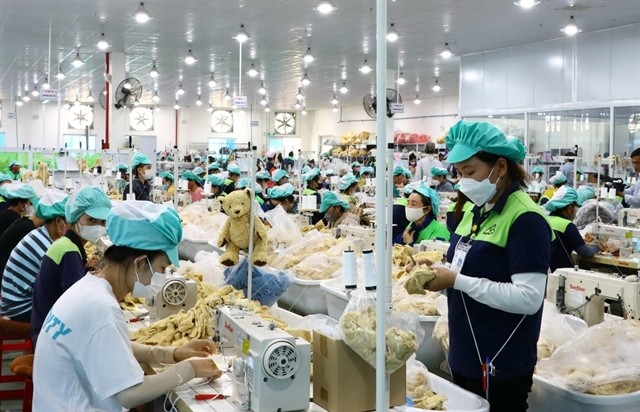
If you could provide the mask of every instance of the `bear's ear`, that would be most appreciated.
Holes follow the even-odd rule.
[[[251,196],[251,190],[248,188],[246,188],[245,191],[248,197],[250,198]]]
[[[220,201],[221,206],[225,204],[224,203],[225,197],[224,196],[222,197],[218,197],[219,203]]]

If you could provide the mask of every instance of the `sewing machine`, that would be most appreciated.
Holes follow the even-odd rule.
[[[336,230],[335,235],[342,238],[349,239],[353,239],[357,245],[361,246],[361,250],[373,250],[375,247],[375,229],[355,226],[340,225]]]
[[[163,202],[164,200],[164,194],[162,189],[153,188],[151,194],[152,202],[158,204]]]
[[[306,410],[309,406],[309,395],[311,352],[310,343],[300,338],[296,338],[260,317],[239,307],[221,306],[216,309],[214,342],[219,345],[224,356],[235,353],[236,358],[233,362],[233,394],[229,401],[240,410],[263,411],[291,411]]]
[[[185,207],[191,204],[192,202],[191,194],[187,191],[187,192],[180,191],[176,194],[177,200],[177,206],[180,207]]]
[[[622,209],[618,212],[618,225],[620,226],[632,228],[640,228],[640,209],[626,208]]]
[[[425,240],[420,243],[414,245],[414,253],[417,253],[425,251],[435,251],[442,252],[446,256],[450,246],[450,243],[436,240]]]
[[[147,306],[151,309],[150,313],[157,319],[163,319],[169,316],[178,313],[181,309],[185,312],[193,307],[197,302],[197,282],[185,279],[179,276],[169,276],[160,290],[147,301]]]
[[[624,278],[618,276],[570,268],[560,268],[548,276],[547,293],[546,298],[553,303],[564,313],[576,313],[587,322],[589,326],[600,323],[604,320],[605,300],[608,304],[612,313],[626,318],[640,319],[640,283],[635,275]]]
[[[221,205],[220,201],[209,196],[207,196],[206,200],[205,200],[207,208],[209,212],[220,212],[221,210]]]
[[[620,241],[620,250],[619,257],[624,259],[627,258],[633,258],[637,243],[640,238],[640,229],[597,223],[594,226],[594,233],[599,242],[605,243],[611,239],[616,239]]]

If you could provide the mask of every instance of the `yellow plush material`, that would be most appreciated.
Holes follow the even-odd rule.
[[[248,188],[244,190],[236,190],[220,200],[222,207],[228,218],[218,238],[218,247],[225,247],[225,252],[220,258],[220,262],[226,266],[233,266],[238,264],[240,250],[248,250],[249,246],[250,209],[253,196]],[[268,241],[266,228],[260,219],[256,217],[254,220],[254,227],[253,254],[251,257],[253,264],[257,266],[262,266],[266,264],[268,259],[267,250]]]

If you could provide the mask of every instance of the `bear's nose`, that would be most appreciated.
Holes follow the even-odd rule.
[[[241,211],[237,210],[236,209],[235,214],[240,214],[240,212]]]

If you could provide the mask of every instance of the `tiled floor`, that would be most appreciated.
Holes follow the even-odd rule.
[[[0,400],[0,412],[17,412],[22,411],[22,400]],[[12,374],[9,368],[11,361],[25,353],[17,352],[8,352],[4,354],[2,361],[2,375],[8,375]],[[1,383],[0,388],[2,390],[15,389],[19,389],[24,387],[24,383]]]

